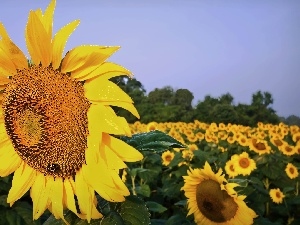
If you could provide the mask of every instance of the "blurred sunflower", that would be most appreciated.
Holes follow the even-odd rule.
[[[271,152],[271,148],[268,144],[267,141],[261,139],[255,138],[257,137],[252,137],[249,141],[249,146],[250,150],[252,150],[260,155],[263,154],[270,154]]]
[[[62,55],[67,40],[79,23],[78,19],[62,27],[52,39],[53,16],[56,2],[52,0],[43,15],[42,10],[30,11],[25,33],[25,39],[31,59],[29,63],[22,51],[12,42],[2,23],[0,23],[0,73],[2,107],[0,111],[0,139],[1,143],[0,154],[0,176],[6,176],[14,172],[11,188],[8,195],[7,201],[11,206],[29,190],[33,203],[33,219],[38,219],[47,208],[58,218],[64,219],[63,209],[68,208],[80,217],[89,220],[102,217],[96,208],[97,203],[95,192],[108,201],[125,201],[124,196],[129,195],[129,191],[116,172],[126,167],[125,161],[131,162],[141,160],[142,156],[137,150],[109,134],[120,135],[130,135],[130,130],[126,120],[116,115],[110,106],[112,105],[125,108],[138,117],[138,113],[133,105],[132,99],[108,78],[123,75],[132,75],[129,71],[119,65],[109,62],[104,62],[120,47],[111,47],[83,45],[70,50],[63,59]],[[78,212],[76,203],[80,207]],[[75,194],[77,200],[75,204]]]
[[[233,178],[239,175],[234,166],[234,164],[235,164],[233,160],[228,160],[225,165],[225,171],[229,177],[229,178]]]
[[[278,204],[281,203],[282,203],[283,199],[285,196],[280,190],[279,188],[275,189],[270,189],[269,194],[273,202]]]
[[[247,152],[243,152],[242,154],[238,155],[235,156],[237,157],[232,157],[231,161],[232,160],[233,161],[235,170],[238,174],[241,174],[245,176],[248,175],[250,175],[252,171],[256,169],[256,164],[254,160],[250,158]]]
[[[292,163],[288,163],[286,167],[285,171],[287,175],[290,179],[294,179],[298,177],[299,173],[298,172],[297,166],[296,168]]]
[[[147,129],[146,127],[147,132],[157,130],[158,126],[158,123],[156,122],[151,122],[147,124]]]
[[[188,215],[194,214],[195,222],[200,225],[226,225],[239,224],[248,225],[253,224],[253,220],[256,216],[255,212],[245,204],[244,200],[247,196],[238,196],[234,188],[239,184],[232,183],[228,183],[222,174],[222,168],[216,173],[213,172],[209,164],[206,162],[203,169],[191,169],[188,172],[188,176],[183,176],[185,184],[182,189],[185,193],[185,195],[188,199],[188,206],[189,210]]]
[[[285,155],[290,156],[296,154],[296,150],[294,146],[292,146],[287,143],[284,144],[279,147],[278,147],[281,152]]]
[[[161,157],[163,161],[162,163],[163,165],[168,166],[173,159],[174,157],[174,153],[169,151],[170,150],[164,152],[164,154],[163,152]]]

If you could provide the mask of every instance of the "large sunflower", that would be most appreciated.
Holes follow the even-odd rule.
[[[256,216],[255,212],[247,206],[243,200],[247,197],[245,196],[238,196],[234,188],[239,185],[232,183],[228,183],[222,174],[222,168],[215,174],[208,163],[206,161],[204,169],[191,169],[188,172],[188,176],[183,176],[185,183],[182,189],[185,193],[185,195],[188,199],[188,205],[189,211],[187,215],[194,214],[195,222],[200,225],[248,225],[253,224],[253,220]]]
[[[118,170],[126,167],[125,161],[134,161],[141,160],[142,156],[138,151],[111,135],[130,135],[130,130],[126,120],[116,115],[110,105],[122,107],[139,116],[130,97],[108,79],[121,75],[132,75],[129,71],[119,65],[109,62],[104,62],[120,47],[110,47],[85,45],[77,47],[69,51],[63,59],[62,55],[65,45],[69,36],[79,24],[78,19],[61,28],[52,39],[52,27],[54,10],[56,2],[52,0],[43,14],[41,9],[30,11],[25,33],[26,44],[31,58],[30,63],[23,53],[11,40],[2,23],[0,23],[0,82],[2,107],[0,111],[0,176],[6,176],[14,172],[11,188],[8,195],[7,202],[11,205],[20,198],[30,189],[30,193],[33,203],[33,218],[38,219],[47,208],[57,217],[64,219],[63,209],[68,208],[80,217],[89,220],[102,217],[96,208],[96,203],[95,191],[107,201],[124,201],[124,196],[129,195],[129,191],[118,175]],[[77,211],[76,203],[81,210]]]

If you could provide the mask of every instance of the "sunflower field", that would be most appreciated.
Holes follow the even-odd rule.
[[[299,179],[298,170],[300,166],[300,128],[296,126],[288,126],[282,123],[277,125],[258,123],[256,127],[249,127],[233,124],[214,123],[208,124],[196,121],[192,123],[162,123],[152,122],[148,124],[135,123],[130,125],[133,134],[138,136],[144,132],[164,132],[186,146],[182,148],[169,148],[159,154],[154,152],[145,151],[143,160],[130,166],[123,171],[122,178],[130,188],[132,192],[144,199],[151,214],[151,224],[196,224],[226,224],[300,224],[300,212]],[[159,142],[159,138],[155,140]]]

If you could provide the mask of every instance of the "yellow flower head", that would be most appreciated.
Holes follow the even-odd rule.
[[[158,128],[158,123],[156,122],[151,122],[147,124],[147,132],[157,130]]]
[[[238,155],[235,156],[237,157],[232,157],[233,164],[236,172],[245,176],[248,175],[250,175],[252,171],[256,169],[256,164],[254,160],[250,158],[247,152],[243,152],[242,154]]]
[[[249,141],[249,146],[250,150],[252,150],[259,154],[259,155],[266,154],[270,154],[271,152],[271,148],[268,144],[267,141],[261,139],[255,138],[257,137],[252,137]]]
[[[182,189],[185,193],[185,195],[188,199],[188,208],[189,210],[188,215],[194,214],[195,222],[200,225],[226,225],[239,224],[248,225],[253,224],[253,220],[256,216],[255,212],[245,204],[244,200],[246,196],[238,196],[234,188],[239,185],[232,183],[228,183],[224,176],[221,169],[216,173],[213,172],[209,164],[206,162],[203,169],[190,169],[187,176],[183,176],[185,182]]]
[[[294,179],[298,177],[299,173],[298,172],[297,166],[296,168],[292,163],[288,163],[286,167],[285,171],[287,175],[290,179]]]
[[[61,28],[53,37],[52,32],[53,17],[56,1],[52,0],[43,14],[41,9],[30,11],[25,31],[25,39],[30,57],[30,64],[23,53],[11,40],[2,23],[0,23],[0,74],[2,107],[0,111],[0,176],[6,176],[14,172],[12,186],[8,195],[7,202],[11,205],[20,198],[30,189],[30,193],[33,203],[33,218],[38,219],[47,208],[57,217],[64,220],[63,209],[67,208],[80,217],[89,220],[102,217],[96,208],[97,203],[95,192],[108,201],[125,201],[124,196],[129,195],[129,191],[120,178],[117,171],[126,167],[125,161],[131,162],[143,159],[142,155],[129,145],[110,135],[130,135],[130,129],[125,119],[116,115],[110,105],[123,107],[139,118],[131,98],[108,79],[121,75],[132,75],[129,71],[118,65],[105,60],[120,48],[112,46],[83,45],[70,50],[63,58],[63,52],[68,38],[78,25],[80,20],[74,21]],[[75,202],[75,195],[79,207],[78,211]]]
[[[168,150],[169,151],[165,151],[162,155],[162,157],[161,155],[163,161],[162,164],[166,166],[168,166],[173,159],[175,155],[173,154],[175,153],[171,152]]]
[[[285,196],[280,190],[279,188],[275,189],[270,189],[269,194],[273,202],[278,204],[282,203],[283,199]]]
[[[235,164],[233,160],[228,160],[225,165],[225,169],[224,167],[226,174],[230,177],[228,178],[233,178],[239,175],[239,174],[236,170],[234,164]]]

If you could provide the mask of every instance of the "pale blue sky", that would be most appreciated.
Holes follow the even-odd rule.
[[[177,88],[187,88],[195,95],[194,104],[208,94],[217,97],[228,92],[232,94],[236,103],[240,102],[249,104],[253,93],[259,90],[272,92],[274,100],[273,107],[279,115],[286,116],[293,114],[300,116],[300,43],[300,0],[265,0],[237,1],[229,0],[225,1],[175,0],[115,0],[111,1],[97,0],[58,0],[54,20],[54,32],[65,24],[75,19],[80,19],[81,23],[69,40],[66,50],[82,44],[117,45],[123,47],[110,60],[122,65],[129,69],[134,73],[137,80],[141,81],[148,93],[156,87],[160,88],[167,85]],[[31,0],[27,1],[17,0],[1,0],[0,7],[0,21],[4,23],[11,37],[22,50],[27,53],[24,37],[24,32],[29,10],[40,8],[45,9],[49,1],[41,0]]]

